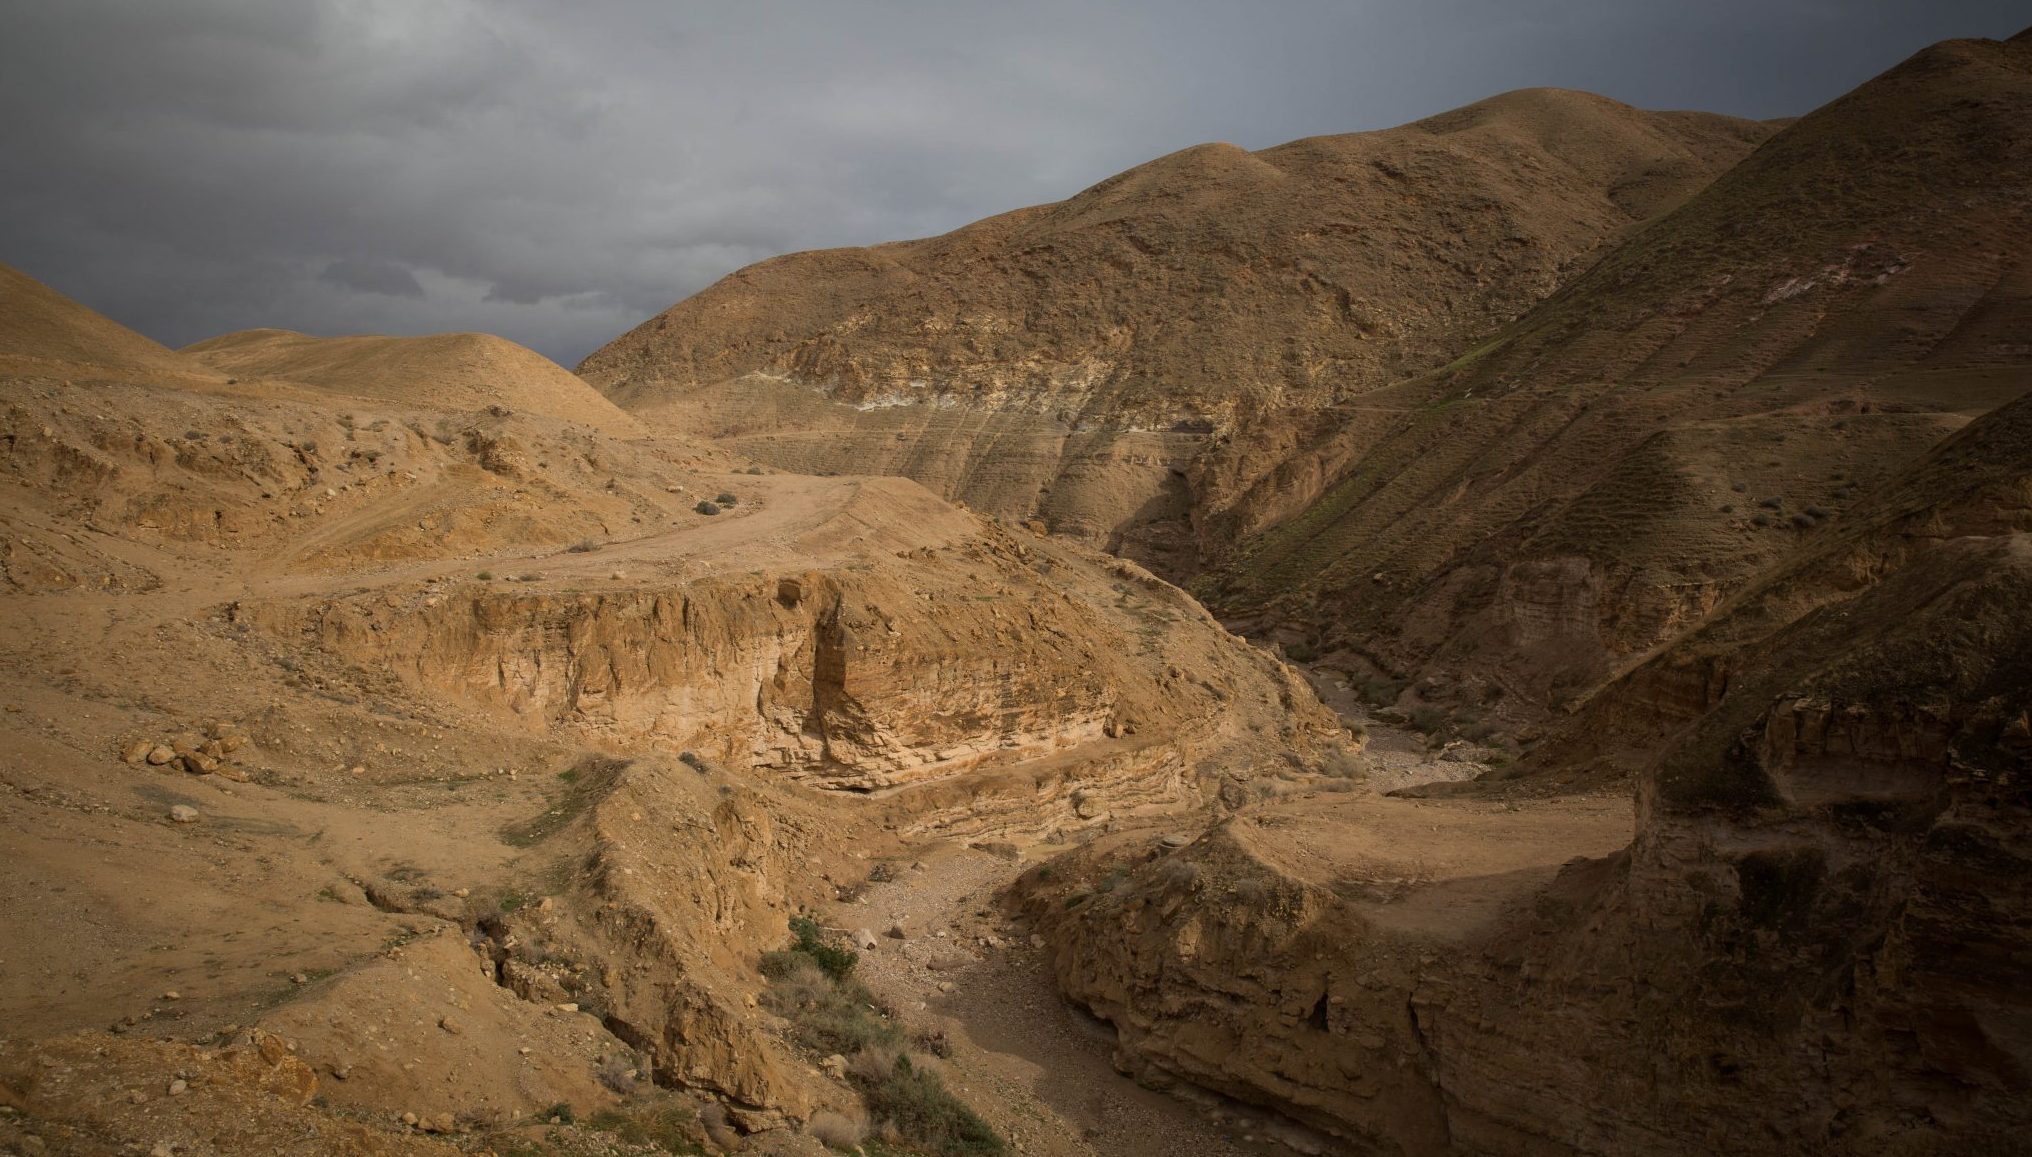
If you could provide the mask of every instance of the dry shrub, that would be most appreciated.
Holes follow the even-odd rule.
[[[866,1135],[866,1129],[862,1124],[834,1111],[821,1109],[814,1114],[806,1126],[806,1133],[831,1149],[842,1151],[852,1151],[858,1149]]]
[[[1198,864],[1180,859],[1169,859],[1159,864],[1153,872],[1160,886],[1171,889],[1186,888],[1192,886],[1199,878],[1201,869]]]
[[[849,1059],[847,1071],[850,1076],[869,1082],[879,1081],[886,1078],[894,1069],[896,1062],[905,1052],[902,1046],[894,1043],[881,1043],[862,1048]]]

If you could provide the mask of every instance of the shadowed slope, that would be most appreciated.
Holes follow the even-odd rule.
[[[1270,607],[1272,620],[1300,624],[1327,644],[1358,640],[1376,662],[1402,673],[1446,674],[1473,667],[1534,710],[1584,694],[1622,664],[1679,631],[1968,418],[2018,396],[2032,361],[2032,277],[2021,240],[2032,232],[2023,177],[2032,157],[2032,41],[1939,44],[1788,128],[1704,192],[1643,230],[1493,339],[1440,371],[1365,398],[1263,484],[1286,498],[1319,495],[1306,510],[1250,542],[1206,592],[1232,615]]]

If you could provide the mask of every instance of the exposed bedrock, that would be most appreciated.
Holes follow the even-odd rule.
[[[1302,772],[1352,742],[1342,725],[1284,665],[1226,632],[1187,596],[1130,562],[1091,555],[1063,543],[1028,545],[992,529],[981,541],[824,571],[766,571],[594,590],[473,585],[271,606],[257,616],[361,667],[391,673],[413,689],[616,749],[679,751],[820,786],[892,795],[900,818],[937,812],[974,827],[1016,824],[1033,831],[1103,819],[1123,808],[1192,806],[1223,779],[1255,775],[1261,758]]]
[[[2032,740],[2024,601],[2032,586],[2023,534],[1943,543],[1856,597],[1739,646],[1732,686],[1685,688],[1699,718],[1640,777],[1635,831],[1551,832],[1547,810],[1580,802],[1357,799],[1237,816],[1186,847],[1101,843],[1020,890],[1032,916],[1049,926],[1063,989],[1118,1027],[1124,1066],[1157,1081],[1182,1079],[1281,1110],[1362,1150],[1411,1153],[2009,1152],[2032,1124],[2032,1008],[2023,979],[2032,951]],[[1471,861],[1460,845],[1502,847],[1516,862]],[[1626,680],[1654,699],[1667,680]],[[1554,854],[1533,859],[1529,848],[1549,833]]]

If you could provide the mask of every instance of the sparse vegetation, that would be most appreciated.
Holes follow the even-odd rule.
[[[828,1148],[844,1152],[852,1152],[858,1150],[866,1134],[865,1127],[841,1114],[828,1110],[818,1110],[806,1125],[806,1132]]]
[[[1314,645],[1308,642],[1302,641],[1288,645],[1284,649],[1286,658],[1293,662],[1306,663],[1316,660],[1319,656],[1319,651]]]
[[[649,1145],[673,1155],[705,1154],[708,1150],[701,1144],[702,1132],[695,1112],[678,1098],[660,1094],[626,1103],[616,1108],[602,1110],[587,1119],[587,1127],[611,1134],[615,1139],[630,1145]]]
[[[712,516],[720,513],[720,507],[709,501],[702,500],[693,507],[694,511],[702,515]]]
[[[491,570],[482,570],[476,573],[476,579],[483,581],[491,581],[495,576]]]
[[[1154,876],[1160,885],[1169,888],[1187,888],[1196,883],[1200,875],[1200,867],[1195,863],[1174,858],[1166,860],[1155,869]]]
[[[737,502],[737,498],[733,493],[724,491],[717,495],[713,501],[723,507],[734,506]]]
[[[1359,691],[1364,700],[1375,706],[1386,706],[1394,704],[1406,685],[1400,681],[1382,677],[1366,680],[1359,685]]]
[[[797,1039],[812,1050],[849,1057],[846,1079],[860,1092],[870,1111],[911,1148],[940,1157],[972,1157],[1005,1152],[1005,1145],[994,1131],[946,1088],[936,1074],[913,1063],[903,1033],[866,987],[851,978],[856,954],[833,944],[816,921],[800,916],[791,921],[792,947],[764,954],[760,970],[772,982],[764,997],[765,1006],[790,1021]]]
[[[849,978],[858,961],[858,955],[851,950],[838,946],[815,920],[806,915],[791,918],[789,925],[794,941],[790,949],[763,954],[761,971],[773,980],[789,975],[802,963],[808,963],[836,982]]]
[[[609,1053],[601,1059],[596,1069],[596,1076],[605,1087],[619,1095],[626,1096],[634,1092],[640,1069],[633,1057],[618,1053]]]
[[[1438,734],[1448,728],[1448,715],[1444,709],[1430,705],[1423,705],[1413,709],[1410,713],[1408,722],[1410,727],[1426,735]]]
[[[875,1082],[857,1076],[855,1080],[872,1114],[887,1120],[906,1141],[940,1157],[972,1157],[1005,1153],[1005,1143],[982,1119],[944,1087],[937,1074],[914,1064],[908,1054],[899,1054],[886,1078]]]
[[[602,544],[596,540],[588,538],[578,541],[567,548],[569,553],[588,553],[598,550]]]

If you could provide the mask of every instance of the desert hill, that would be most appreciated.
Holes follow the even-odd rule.
[[[0,263],[0,357],[7,360],[0,368],[11,375],[38,373],[56,376],[139,375],[181,379],[217,377],[211,370],[107,318],[13,268]]]
[[[1218,429],[1312,424],[1302,416],[1445,362],[1583,269],[1603,243],[1694,193],[1771,132],[1768,126],[1705,114],[1643,112],[1596,96],[1559,90],[1525,90],[1387,131],[1305,139],[1255,153],[1219,143],[1183,150],[1109,179],[1063,202],[1016,210],[928,240],[784,256],[743,269],[595,352],[579,370],[620,405],[653,423],[700,433],[786,469],[900,472],[992,514],[1027,518],[1186,572],[1200,552],[1190,524],[1202,504],[1181,476]]]
[[[1234,499],[1224,525],[1239,536],[1282,502],[1294,515],[1254,537],[1202,589],[1219,610],[1296,628],[1284,637],[1329,651],[1346,647],[1351,668],[1417,680],[1458,713],[1536,711],[1583,697],[1618,669],[1702,618],[1756,575],[1850,516],[1855,503],[1971,418],[2023,394],[2032,360],[2032,274],[2020,243],[2032,227],[2021,179],[2032,150],[2032,41],[1939,44],[1788,127],[1708,188],[1623,241],[1570,284],[1449,366],[1367,397],[1259,484],[1260,497]],[[1231,452],[1247,458],[1261,448],[1239,438]]]
[[[641,432],[635,422],[567,370],[530,349],[490,334],[452,333],[413,337],[359,336],[324,338],[265,328],[228,334],[187,346],[180,352],[224,372],[284,379],[338,392],[441,410],[467,410],[498,406],[590,425],[621,437]]]
[[[1263,1154],[2011,1154],[2032,1128],[2032,393],[2032,289],[2025,269],[2032,37],[1943,43],[1782,130],[1544,90],[1513,94],[1381,134],[1177,153],[1079,195],[922,242],[785,258],[740,273],[587,362],[631,418],[529,351],[483,335],[326,339],[255,330],[171,353],[19,276],[0,305],[0,1103],[0,1151],[31,1153],[704,1153],[1259,1157]],[[1103,542],[1186,568],[1243,540],[1200,585],[1229,620]]]
[[[10,1151],[451,1152],[439,1133],[499,1152],[563,1144],[578,1110],[583,1153],[653,1134],[666,1146],[810,1153],[805,1123],[862,1114],[859,1086],[813,1067],[757,961],[788,941],[790,919],[827,910],[913,862],[951,879],[1007,865],[1016,847],[1236,806],[1285,785],[1359,779],[1359,745],[1291,671],[1134,563],[996,525],[898,477],[809,477],[767,472],[675,436],[627,436],[525,407],[478,407],[464,384],[376,399],[355,387],[413,374],[412,341],[328,345],[255,338],[258,371],[199,390],[143,373],[71,377],[42,362],[0,361],[0,853],[0,920],[10,929],[0,987],[0,1147]],[[1013,1098],[992,1109],[1001,1128],[1041,1128]],[[918,1020],[877,1030],[902,1047],[935,1031]],[[77,307],[73,330],[125,334]],[[278,346],[307,350],[288,366],[269,360]]]

